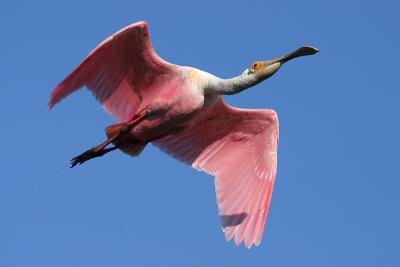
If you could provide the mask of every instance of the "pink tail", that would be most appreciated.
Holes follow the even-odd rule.
[[[131,156],[138,156],[143,150],[147,144],[148,142],[144,141],[136,140],[131,136],[127,133],[122,135],[112,142],[115,145],[123,152]],[[123,127],[127,125],[125,123],[122,123],[118,124],[112,125],[106,128],[106,133],[108,138],[110,138],[116,135],[120,132],[121,127]]]

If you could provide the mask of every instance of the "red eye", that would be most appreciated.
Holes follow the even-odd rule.
[[[259,62],[255,62],[252,64],[252,68],[255,70],[258,70],[260,68],[261,64]]]

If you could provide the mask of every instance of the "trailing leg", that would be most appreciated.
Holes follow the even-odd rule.
[[[81,154],[71,160],[71,168],[79,164],[80,165],[85,162],[93,158],[100,157],[107,153],[119,148],[124,147],[124,144],[129,136],[129,133],[132,128],[143,120],[144,120],[147,113],[146,107],[141,112],[137,113],[132,119],[126,122],[113,125],[106,128],[107,140],[101,144],[88,150]],[[132,150],[132,154],[136,153],[140,153],[141,149],[139,147],[137,152],[136,150],[129,147],[129,148],[125,150]],[[107,148],[112,142],[116,146]],[[144,143],[143,149],[145,145]]]
[[[100,157],[116,149],[118,149],[118,147],[114,146],[115,147],[105,148],[99,150],[95,147],[86,151],[83,153],[71,159],[71,164],[70,168],[72,168],[77,165],[79,164],[80,165],[89,160],[93,158]]]

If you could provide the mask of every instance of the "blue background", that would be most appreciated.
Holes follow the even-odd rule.
[[[0,267],[123,266],[400,266],[399,253],[400,226],[399,205],[400,94],[399,77],[399,6],[398,1],[223,1],[138,1],[4,1],[0,3],[1,158],[0,199]],[[266,60],[283,54],[303,45],[314,45],[322,51],[316,56],[298,59],[286,65],[271,79],[239,95],[226,97],[226,101],[235,106],[249,108],[274,108],[278,112],[280,120],[279,169],[270,214],[262,244],[249,250],[226,242],[220,228],[212,178],[170,158],[150,145],[139,158],[130,158],[119,151],[70,170],[68,159],[104,140],[104,127],[114,122],[86,90],[79,91],[49,113],[47,103],[52,90],[102,40],[124,26],[143,19],[148,21],[153,45],[162,57],[176,64],[193,66],[223,77],[240,74],[255,59]]]

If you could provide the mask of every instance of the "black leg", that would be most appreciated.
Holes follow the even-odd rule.
[[[107,153],[117,149],[117,148],[115,145],[114,147],[101,149],[102,150],[98,150],[97,147],[92,148],[77,156],[72,159],[71,160],[71,164],[70,168],[72,168],[77,165],[79,164],[80,165],[89,160],[93,158],[100,157]]]

